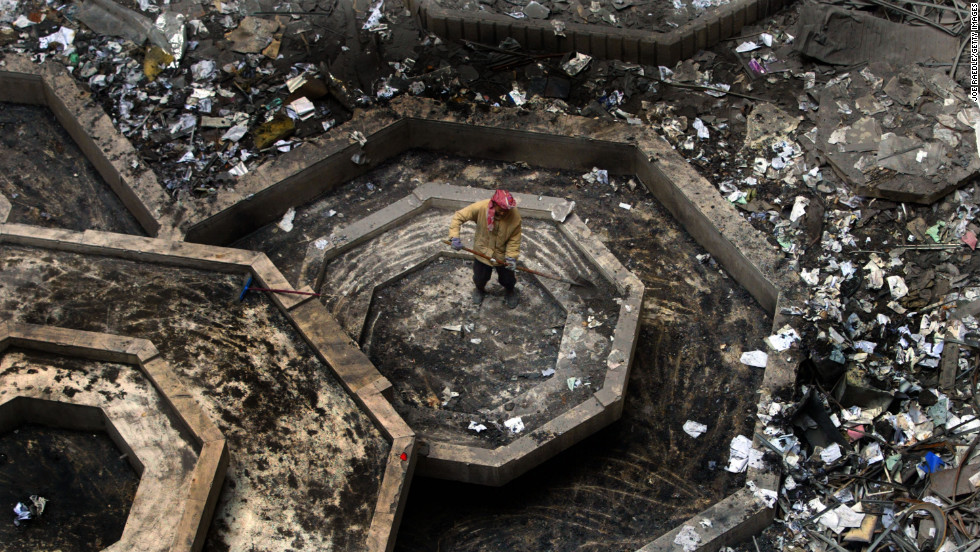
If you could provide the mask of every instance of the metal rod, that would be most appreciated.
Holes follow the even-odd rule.
[[[756,101],[766,101],[765,99],[740,93],[709,86],[677,83],[674,82],[662,80],[658,82],[675,87],[699,90],[720,92],[721,93]]]
[[[871,2],[884,8],[893,10],[920,21],[939,30],[952,36],[956,36],[956,33],[912,11],[902,8],[884,0],[868,0]]]

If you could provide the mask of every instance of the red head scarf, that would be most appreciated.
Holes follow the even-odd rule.
[[[487,210],[487,224],[488,230],[493,230],[494,226],[494,219],[497,211],[504,213],[508,211],[512,208],[516,207],[516,201],[510,193],[505,190],[497,189],[492,197]]]

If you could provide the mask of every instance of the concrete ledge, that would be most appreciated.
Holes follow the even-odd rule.
[[[557,35],[550,22],[524,19],[518,20],[505,15],[473,10],[469,11],[443,8],[437,0],[408,0],[406,5],[423,28],[447,40],[467,40],[493,45],[508,37],[516,38],[524,47],[534,51],[560,52],[577,51],[601,58],[616,59],[648,65],[670,65],[741,31],[742,27],[766,16],[775,5],[768,0],[735,0],[730,4],[719,7],[669,32],[664,33],[592,24],[567,23],[562,37]]]
[[[397,534],[417,460],[415,441],[414,436],[406,436],[393,439],[388,463],[382,482],[378,500],[367,538],[367,551],[389,552],[394,549]]]
[[[4,57],[0,75],[0,101],[47,106],[106,182],[149,235],[175,237],[177,224],[174,218],[172,202],[150,169],[143,164],[130,142],[116,130],[111,120],[89,94],[81,89],[65,68],[56,62],[49,61],[41,65],[36,64],[26,55],[9,54]]]
[[[763,529],[771,523],[773,518],[773,510],[767,508],[746,489],[742,489],[690,519],[680,526],[639,549],[638,552],[673,552],[680,549],[674,541],[678,534],[687,527],[692,528],[701,538],[701,545],[696,549],[700,552],[715,551],[724,546],[732,545],[749,538]],[[702,520],[706,520],[711,525],[701,524]]]
[[[8,218],[12,208],[10,201],[4,196],[0,193],[0,224],[5,223]]]
[[[190,240],[225,243],[281,216],[284,211],[369,170],[394,155],[413,147],[512,161],[524,161],[545,167],[588,170],[593,165],[619,166],[637,176],[683,225],[766,310],[777,313],[777,303],[794,294],[798,279],[781,266],[782,260],[719,194],[651,130],[558,114],[528,113],[525,117],[505,119],[496,115],[507,110],[496,108],[462,122],[437,102],[415,98],[397,98],[388,110],[356,114],[344,130],[361,130],[369,140],[363,148],[339,133],[309,143],[248,174],[237,191],[220,193],[213,207],[172,216],[167,211],[168,199],[154,180],[155,188],[128,173],[125,155],[100,168],[106,181],[130,190],[144,207],[128,205],[149,232],[178,236],[186,230]],[[783,0],[738,2],[719,12],[719,17],[681,28],[653,42],[628,37],[619,46],[607,36],[598,40],[584,32],[565,39],[490,19],[483,23],[464,21],[415,1],[409,7],[438,33],[457,38],[476,31],[479,41],[515,34],[526,44],[563,51],[573,48],[588,52],[594,41],[603,41],[601,55],[630,60],[635,54],[641,62],[668,64],[697,49],[738,32],[743,25],[783,7]],[[130,237],[112,236],[112,244],[99,240],[99,233],[76,234],[0,222],[0,242],[164,263],[230,272],[255,267],[260,274],[277,274],[274,266],[243,253],[232,261],[221,257],[220,249],[204,247],[199,251],[164,250],[165,243],[129,242]],[[56,80],[24,58],[6,56],[0,71],[0,99],[45,105],[56,97],[55,116],[66,117],[74,109],[97,109],[80,93],[66,92],[63,72]],[[335,363],[327,362],[352,394],[377,380],[347,349],[351,344],[335,337],[340,328],[335,325],[309,341],[326,347]],[[795,358],[775,354],[766,373],[760,396],[774,396],[795,378]],[[606,408],[615,407],[619,394],[612,387],[598,391],[595,399]],[[279,307],[299,313],[318,302],[274,299]],[[368,154],[369,164],[358,167],[349,158],[355,152]],[[146,356],[149,352],[125,349],[110,354]],[[88,138],[100,151],[104,144],[96,138]],[[154,223],[145,219],[148,213],[161,226],[153,231]],[[61,343],[55,346],[71,350],[74,344]],[[755,518],[746,518],[741,525],[750,526]],[[324,180],[320,171],[329,171],[331,177]]]
[[[14,417],[53,426],[74,429],[102,429],[107,431],[120,448],[127,451],[142,479],[121,539],[110,548],[141,549],[140,542],[158,542],[161,535],[157,529],[174,536],[168,550],[195,552],[201,550],[227,467],[228,455],[224,437],[185,390],[166,362],[159,357],[154,346],[145,340],[62,328],[5,322],[0,337],[0,351],[11,345],[24,348],[100,361],[132,363],[141,370],[191,436],[198,454],[192,473],[190,488],[180,504],[172,504],[171,491],[159,494],[166,482],[155,471],[155,466],[144,464],[139,450],[130,445],[136,442],[128,421],[113,417],[112,413],[97,407],[19,397],[5,404],[18,403],[9,415],[0,414],[0,428],[10,425]],[[179,524],[173,528],[157,528],[155,509],[176,507],[184,509]]]
[[[101,255],[138,261],[181,266],[223,272],[233,272],[250,269],[258,254],[250,251],[176,242],[163,239],[134,236],[89,230],[81,233],[68,230],[45,228],[28,225],[6,223],[0,233],[0,243],[33,247],[47,248],[83,254]]]

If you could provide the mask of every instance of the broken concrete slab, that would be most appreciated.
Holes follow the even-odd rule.
[[[826,157],[836,174],[853,186],[856,193],[878,198],[930,204],[980,173],[980,163],[973,127],[980,118],[980,112],[967,98],[966,93],[944,74],[928,68],[910,65],[897,70],[888,64],[873,63],[858,74],[838,79],[819,91],[820,107],[817,117],[817,147]],[[869,105],[868,97],[880,97],[883,101],[875,106]],[[884,99],[890,99],[891,105],[885,107]]]
[[[795,34],[794,48],[803,55],[836,65],[854,65],[871,60],[885,61],[901,65],[931,59],[941,63],[951,63],[959,50],[959,39],[932,28],[894,23],[867,13],[814,2],[806,4],[801,11]]]

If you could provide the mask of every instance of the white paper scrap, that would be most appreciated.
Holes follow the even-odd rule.
[[[674,544],[681,546],[684,552],[693,552],[698,548],[701,542],[701,537],[697,532],[694,527],[685,525],[682,528],[675,537]]]
[[[229,170],[229,174],[239,177],[242,176],[248,172],[248,170],[244,162],[240,162]]]
[[[856,512],[847,505],[842,504],[826,513],[819,518],[819,523],[827,527],[832,530],[837,534],[841,534],[846,529],[860,527],[866,514]]]
[[[743,352],[740,358],[740,362],[749,366],[760,368],[765,368],[767,364],[768,354],[759,350]]]
[[[692,125],[695,130],[696,128],[698,138],[703,139],[707,139],[710,137],[709,130],[700,118],[695,118],[695,119]]]
[[[515,417],[505,421],[504,424],[512,433],[518,433],[524,430],[524,425],[521,417]]]
[[[829,446],[820,452],[820,456],[823,461],[828,464],[833,462],[840,458],[841,458],[842,454],[840,446],[838,443],[834,443]]]
[[[784,351],[788,349],[796,342],[800,340],[799,334],[790,325],[784,325],[777,333],[766,338],[767,344],[776,351]]]
[[[312,116],[315,112],[315,106],[311,101],[304,96],[297,99],[290,103],[289,106],[296,114],[300,119],[305,120]]]
[[[248,129],[244,126],[236,125],[228,129],[221,138],[221,141],[229,140],[233,142],[237,142],[246,134]]]
[[[707,430],[707,426],[692,420],[687,420],[683,426],[683,430],[689,435],[694,438],[696,438],[703,434]]]
[[[28,27],[35,23],[21,13],[13,23],[14,26],[21,29]]]
[[[801,196],[797,196],[793,207],[790,216],[790,221],[795,222],[805,215],[806,209],[810,202],[808,198]]]
[[[56,43],[62,46],[62,53],[65,53],[72,49],[73,42],[75,38],[75,30],[65,27],[61,27],[59,30],[51,34],[40,38],[39,41],[39,45],[42,50],[48,48],[51,44]]]
[[[760,468],[764,467],[762,462],[763,452],[752,447],[752,441],[744,435],[738,435],[732,439],[730,446],[730,459],[726,471],[734,473],[739,473],[745,471],[747,467]]]
[[[293,223],[296,213],[295,208],[289,208],[282,218],[278,224],[279,228],[286,232],[290,232],[293,228]]]
[[[487,427],[474,421],[471,421],[467,429],[472,430],[478,433],[479,433],[487,429]]]
[[[895,275],[897,276],[890,276],[886,279],[889,287],[892,298],[897,300],[907,295],[909,291],[903,277]]]
[[[755,50],[761,47],[759,45],[758,43],[750,41],[748,41],[740,44],[736,47],[735,51],[739,53],[743,53]]]
[[[758,488],[753,491],[754,496],[765,504],[767,508],[772,508],[775,506],[778,497],[776,492],[770,489]]]
[[[628,211],[629,209],[630,211],[632,207],[631,204],[624,203],[620,203],[619,206],[621,208]]]

